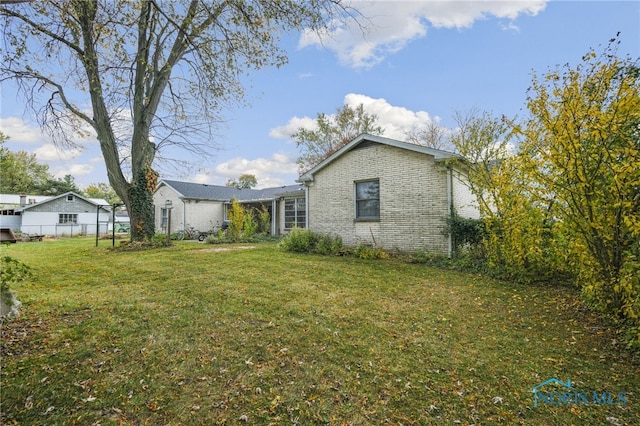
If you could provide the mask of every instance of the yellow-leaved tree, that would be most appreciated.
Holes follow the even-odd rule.
[[[555,238],[553,221],[550,213],[553,202],[534,181],[533,164],[525,153],[517,152],[511,141],[513,136],[511,123],[508,119],[493,117],[487,112],[472,111],[466,114],[456,113],[457,129],[451,140],[456,149],[465,159],[469,177],[468,186],[477,198],[484,227],[483,254],[492,273],[503,278],[525,282],[532,282],[567,275],[562,238]]]
[[[534,79],[528,97],[529,121],[518,131],[523,138],[520,150],[525,155],[533,173],[535,188],[553,201],[553,215],[561,227],[558,236],[569,242],[570,265],[576,273],[584,295],[591,304],[624,324],[629,340],[640,345],[640,68],[638,59],[617,57],[618,39],[613,39],[600,55],[592,50],[583,57],[583,61],[575,68],[567,66]]]

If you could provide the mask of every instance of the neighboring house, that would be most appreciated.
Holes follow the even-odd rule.
[[[426,147],[363,133],[300,177],[298,181],[304,183],[307,189],[307,227],[314,232],[341,236],[344,244],[351,247],[366,244],[409,253],[423,248],[431,252],[451,255],[451,237],[445,233],[447,219],[454,209],[458,215],[471,218],[479,218],[479,212],[475,198],[464,184],[465,175],[461,157],[455,154]]]
[[[38,203],[52,198],[50,196],[7,194],[0,194],[0,224],[2,228],[8,228],[15,231],[19,231],[22,221],[21,212],[16,210],[27,205]]]
[[[86,198],[73,192],[69,192],[53,197],[4,194],[0,195],[0,224],[2,228],[8,228],[30,234],[61,236],[96,234],[96,229],[101,233],[107,232],[111,216],[111,208],[105,200]]]
[[[300,184],[261,189],[241,189],[217,185],[201,184],[170,180],[161,180],[153,195],[155,210],[155,227],[157,232],[166,232],[169,215],[169,207],[171,211],[171,231],[183,230],[193,228],[202,231],[219,230],[227,218],[227,211],[234,197],[247,208],[266,208],[271,218],[271,235],[278,235],[286,232],[295,227],[305,227],[306,215],[304,186]]]

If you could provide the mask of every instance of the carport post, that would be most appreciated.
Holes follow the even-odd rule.
[[[100,205],[97,205],[96,218],[96,243],[95,241],[96,247],[98,247],[99,235],[99,219]]]
[[[119,206],[119,204],[113,204],[112,207],[112,247],[116,246],[115,245],[115,215],[117,206]]]
[[[170,241],[171,235],[171,219],[172,201],[170,200],[166,200],[165,203],[165,208],[167,212],[167,234],[166,239],[167,245],[171,244],[171,239]]]

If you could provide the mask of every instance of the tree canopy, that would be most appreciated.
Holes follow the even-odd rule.
[[[46,187],[47,182],[54,179],[49,173],[49,168],[47,165],[38,163],[35,154],[30,154],[24,151],[13,152],[3,145],[8,140],[8,136],[0,134],[0,193],[15,194],[28,194],[39,195],[41,190]]]
[[[254,188],[257,184],[257,180],[254,174],[241,174],[237,180],[233,179],[229,179],[226,183],[226,187],[233,187],[241,189],[247,189]]]
[[[5,30],[1,48],[0,81],[14,79],[42,125],[58,144],[72,144],[77,134],[95,133],[100,144],[111,186],[127,206],[132,222],[132,237],[135,241],[150,238],[154,232],[152,194],[158,174],[154,169],[157,160],[161,160],[163,149],[171,145],[206,154],[215,140],[212,133],[222,109],[243,100],[242,77],[252,70],[286,64],[287,57],[278,44],[278,35],[287,30],[319,30],[335,19],[340,19],[353,13],[338,0],[226,1],[177,0],[168,2],[117,0],[48,0],[36,2],[0,5],[0,12]]]
[[[48,195],[53,196],[62,194],[68,192],[74,192],[82,195],[82,191],[78,187],[73,176],[67,174],[61,179],[52,178],[47,180],[44,185],[40,188],[39,193],[43,195]]]
[[[71,175],[67,175],[62,179],[58,179],[49,173],[49,166],[38,162],[35,154],[30,154],[25,151],[21,151],[13,152],[4,146],[5,141],[10,138],[0,132],[0,193],[15,194],[50,195],[56,195],[71,191],[78,193],[81,192],[75,183],[74,179]]]
[[[383,128],[378,125],[378,116],[366,113],[363,103],[354,108],[347,105],[337,109],[335,115],[328,115],[324,113],[318,113],[316,120],[316,129],[299,128],[292,136],[301,152],[297,161],[300,172],[308,171],[327,157],[362,133],[378,135],[383,134]]]
[[[104,183],[92,183],[84,190],[84,194],[88,197],[93,198],[97,198],[106,200],[111,205],[117,204],[121,204],[122,202],[115,192],[108,184]]]

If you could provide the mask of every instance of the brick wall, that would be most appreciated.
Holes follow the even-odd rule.
[[[449,240],[443,233],[448,213],[447,178],[446,167],[435,162],[431,156],[382,144],[369,144],[364,147],[345,153],[325,168],[316,173],[309,189],[309,228],[315,232],[341,235],[346,246],[356,246],[362,243],[375,244],[387,250],[407,252],[423,249],[446,254]],[[380,221],[360,222],[355,220],[355,180],[380,179]]]

